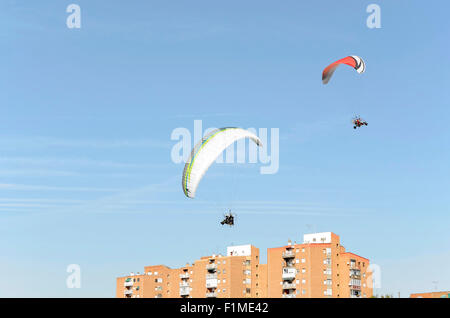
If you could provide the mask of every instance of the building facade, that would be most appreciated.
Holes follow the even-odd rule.
[[[339,236],[331,232],[304,235],[303,243],[297,245],[290,242],[286,246],[275,248],[269,248],[267,254],[268,278],[268,297],[299,298],[321,298],[325,297],[342,298],[367,298],[372,296],[372,289],[371,276],[369,272],[369,260],[360,256],[346,251],[344,247],[340,245],[340,240]]]
[[[450,291],[441,291],[439,292],[432,292],[418,293],[410,294],[410,298],[450,298]]]
[[[251,245],[228,246],[226,255],[214,255],[200,258],[193,263],[180,268],[172,269],[164,265],[146,266],[143,273],[132,273],[126,276],[117,278],[116,297],[135,298],[203,298],[207,297],[216,298],[317,298],[326,297],[359,298],[372,296],[372,290],[368,259],[346,251],[340,244],[339,236],[331,232],[304,235],[303,243],[297,245],[290,242],[286,246],[267,249],[267,264],[262,264],[260,260],[259,249]]]

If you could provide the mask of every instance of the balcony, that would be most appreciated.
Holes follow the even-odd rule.
[[[284,294],[283,293],[282,298],[296,298],[296,296],[293,292],[292,294]]]
[[[124,291],[124,295],[131,295],[132,294],[132,290],[130,289],[128,289]]]
[[[217,288],[218,281],[216,280],[218,279],[209,279],[207,280],[206,281],[206,288]]]
[[[297,271],[294,267],[284,267],[283,270],[282,275],[282,279],[285,280],[290,280],[295,279],[295,278]]]
[[[189,295],[190,291],[191,290],[187,287],[184,287],[180,288],[180,296],[185,296]]]
[[[216,279],[218,278],[217,274],[207,274],[206,276],[206,280],[212,279]]]
[[[128,281],[124,282],[124,287],[129,287],[133,286],[133,281]]]
[[[179,286],[182,287],[189,287],[190,286],[188,282],[180,282]]]
[[[206,298],[215,298],[217,297],[217,293],[215,292],[209,292],[207,293],[206,294]]]
[[[210,271],[213,271],[217,269],[217,264],[213,263],[208,264],[206,265],[206,269]]]
[[[286,250],[288,251],[284,251],[282,254],[283,259],[285,259],[294,258],[295,256],[295,255],[294,251],[292,251]]]
[[[296,289],[296,284],[294,283],[283,283],[282,287],[284,290],[295,289]]]
[[[361,286],[353,285],[349,284],[350,289],[353,290],[361,290]]]
[[[189,274],[190,273],[183,273],[185,274],[181,274],[179,275],[181,279],[186,279],[190,277]]]

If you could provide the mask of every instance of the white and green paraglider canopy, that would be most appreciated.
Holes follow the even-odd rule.
[[[247,130],[235,127],[226,127],[213,130],[202,138],[194,147],[188,160],[184,168],[182,179],[182,186],[185,195],[190,198],[194,198],[196,191],[201,180],[209,168],[222,152],[229,146],[238,140],[245,138],[248,138],[255,142],[257,146],[262,146],[261,140],[253,133]]]

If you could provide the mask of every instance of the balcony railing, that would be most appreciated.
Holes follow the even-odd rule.
[[[218,278],[217,274],[207,274],[206,277],[207,281],[209,279],[217,279]]]
[[[206,267],[207,270],[216,270],[217,268],[217,264],[213,263],[209,263],[211,264],[207,264]]]
[[[126,290],[124,291],[124,295],[131,295],[132,294],[132,290],[130,289],[131,290]]]
[[[282,279],[287,280],[291,280],[295,278],[296,274],[297,271],[296,271],[295,267],[284,267],[283,270],[282,275]]]
[[[180,288],[180,296],[184,296],[189,295],[190,291],[190,289],[185,287],[184,288]]]
[[[127,281],[129,282],[124,282],[124,287],[129,287],[133,286],[133,281]]]
[[[180,282],[179,286],[182,287],[189,287],[190,286],[188,282]]]
[[[282,253],[282,257],[285,259],[290,258],[294,258],[295,256],[295,255],[294,251],[285,251]]]
[[[206,298],[215,298],[217,297],[217,293],[215,292],[209,292],[207,293],[206,294]]]
[[[282,286],[283,289],[294,289],[296,288],[296,284],[294,283],[284,283]]]
[[[283,293],[282,298],[296,298],[296,295],[292,293],[293,294],[284,294]]]
[[[350,289],[357,290],[361,290],[361,286],[353,285],[349,284]]]
[[[206,280],[206,287],[209,288],[217,288],[218,282],[218,280],[216,279],[212,279],[210,280]]]
[[[189,278],[190,277],[188,273],[183,273],[185,274],[180,274],[180,278],[183,279]]]

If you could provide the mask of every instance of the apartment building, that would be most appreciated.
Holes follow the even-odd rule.
[[[436,292],[432,292],[416,293],[410,294],[410,298],[450,298],[450,291],[439,291],[441,292],[434,291]]]
[[[151,266],[146,266],[143,273],[132,273],[126,276],[117,278],[116,297],[135,298],[175,298],[179,297],[188,298],[262,298],[266,297],[277,298],[319,298],[324,297],[359,298],[372,296],[372,287],[369,283],[371,276],[369,270],[369,260],[353,253],[347,252],[340,244],[340,237],[332,232],[304,234],[303,243],[299,244],[290,242],[285,246],[267,249],[267,264],[261,264],[260,259],[259,249],[251,245],[228,246],[226,255],[213,255],[201,258],[193,263],[179,268],[173,269],[163,265]]]
[[[144,273],[134,273],[117,279],[116,297],[135,298],[175,298],[179,297],[188,298],[251,298],[266,297],[267,285],[266,264],[259,264],[259,249],[251,245],[227,246],[227,255],[214,255],[200,258],[193,263],[177,269],[171,269],[165,265],[146,266]]]
[[[303,243],[299,244],[290,242],[286,246],[275,248],[269,248],[267,253],[268,279],[268,297],[299,298],[321,298],[325,297],[342,298],[360,298],[372,296],[372,290],[371,275],[369,275],[369,260],[353,253],[347,252],[344,247],[340,245],[340,240],[339,236],[331,232],[304,234]]]

